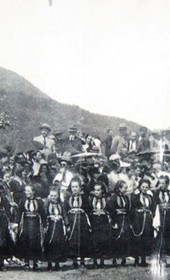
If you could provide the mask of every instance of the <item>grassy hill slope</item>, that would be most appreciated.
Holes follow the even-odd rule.
[[[5,130],[1,129],[0,132],[0,142],[3,143],[9,141],[15,142],[19,139],[30,140],[31,142],[32,137],[39,134],[38,128],[41,122],[45,122],[49,123],[53,130],[60,127],[67,132],[68,127],[75,124],[76,126],[84,131],[100,137],[104,140],[107,128],[112,128],[116,134],[117,132],[118,124],[122,121],[126,123],[130,130],[137,130],[139,126],[136,123],[127,121],[116,117],[110,117],[92,113],[82,109],[78,106],[62,104],[52,99],[46,94],[42,92],[18,74],[0,67],[0,113],[4,112],[9,115],[9,119],[14,126]],[[114,115],[114,108],[113,113]]]

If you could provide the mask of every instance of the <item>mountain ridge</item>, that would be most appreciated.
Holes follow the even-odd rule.
[[[10,141],[14,142],[20,139],[29,140],[31,141],[33,137],[39,134],[39,130],[38,130],[40,123],[47,122],[52,127],[52,131],[58,128],[62,128],[66,133],[69,126],[75,125],[80,129],[86,133],[89,133],[95,136],[99,136],[103,140],[106,135],[106,131],[108,128],[112,129],[116,135],[119,123],[124,122],[126,123],[130,131],[138,131],[139,125],[134,122],[125,120],[125,119],[112,116],[109,116],[92,113],[83,109],[76,105],[70,105],[58,102],[40,90],[22,76],[10,70],[0,67],[0,112],[4,112],[9,116],[10,122],[14,124],[13,127],[5,130],[0,130],[0,143]]]

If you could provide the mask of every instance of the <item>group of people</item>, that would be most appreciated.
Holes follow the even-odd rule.
[[[35,150],[13,153],[7,147],[0,152],[0,270],[5,270],[4,260],[14,257],[24,261],[24,267],[25,271],[30,271],[30,261],[33,261],[33,271],[40,271],[38,261],[47,261],[47,270],[60,270],[60,262],[65,262],[70,258],[74,267],[85,266],[88,258],[93,260],[92,268],[104,267],[106,259],[111,259],[113,265],[117,266],[117,260],[121,258],[121,265],[126,266],[128,257],[134,257],[134,266],[149,266],[146,260],[147,256],[155,255],[160,263],[167,265],[167,257],[170,253],[170,194],[169,142],[164,134],[159,140],[150,135],[145,127],[141,127],[138,136],[137,132],[127,133],[127,128],[125,124],[119,124],[119,135],[113,136],[112,131],[108,129],[108,134],[104,142],[105,150],[99,137],[78,133],[76,126],[70,127],[68,138],[62,139],[63,131],[55,131],[51,134],[51,129],[47,123],[40,126],[41,135],[33,138]]]

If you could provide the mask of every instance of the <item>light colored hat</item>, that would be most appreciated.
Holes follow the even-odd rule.
[[[130,167],[131,164],[120,160],[120,167],[124,168],[129,167]]]
[[[153,164],[153,169],[159,170],[160,169],[161,171],[161,164],[157,163]]]
[[[57,160],[59,160],[59,162],[65,161],[69,163],[71,163],[71,154],[68,152],[64,152],[63,156]]]
[[[127,129],[127,125],[124,123],[120,123],[119,125],[119,129]]]
[[[109,157],[109,161],[121,160],[120,159],[121,157],[117,154],[113,154]]]
[[[42,123],[44,124],[40,125],[39,129],[43,129],[44,128],[49,130],[50,132],[51,130],[50,126],[46,123]]]

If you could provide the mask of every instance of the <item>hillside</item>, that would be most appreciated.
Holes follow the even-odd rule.
[[[0,143],[9,142],[15,142],[19,139],[23,139],[31,142],[32,137],[39,134],[38,128],[40,123],[45,122],[49,123],[54,130],[60,126],[66,133],[68,128],[68,127],[74,124],[83,131],[91,133],[96,136],[98,135],[102,139],[105,137],[107,128],[112,128],[116,134],[118,125],[122,121],[127,124],[130,130],[137,130],[139,126],[136,123],[127,121],[116,117],[109,117],[91,113],[76,106],[62,104],[50,98],[49,96],[42,92],[22,77],[15,73],[6,69],[0,68],[0,113],[4,112],[9,115],[9,119],[14,126],[5,130],[0,129]],[[114,115],[114,108],[113,113]]]

